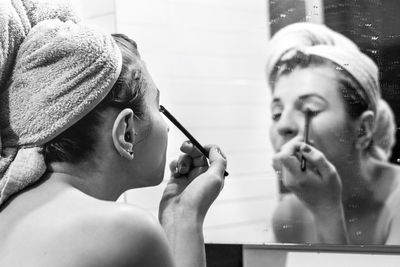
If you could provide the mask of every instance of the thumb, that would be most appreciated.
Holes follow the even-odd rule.
[[[226,157],[218,146],[210,146],[205,148],[209,150],[209,156],[210,166],[208,170],[208,172],[221,177],[224,177],[224,173],[226,169],[227,165],[227,161]]]

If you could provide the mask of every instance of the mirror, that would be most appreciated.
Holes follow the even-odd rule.
[[[271,94],[267,88],[265,72],[266,44],[270,36],[286,25],[300,21],[322,23],[347,36],[359,45],[362,51],[369,55],[380,67],[382,94],[395,113],[399,126],[400,100],[397,92],[400,53],[398,49],[400,32],[398,15],[400,7],[396,0],[374,1],[314,0],[264,0],[254,1],[232,0],[120,0],[116,1],[103,1],[104,4],[91,5],[80,2],[87,22],[98,25],[111,32],[121,32],[127,34],[137,42],[139,50],[161,92],[161,101],[174,115],[202,144],[213,143],[219,144],[227,155],[229,160],[228,170],[230,174],[226,179],[225,188],[209,212],[204,227],[205,241],[209,243],[254,244],[266,244],[277,243],[272,228],[272,215],[281,198],[286,192],[284,187],[280,184],[272,167],[273,150],[269,140]],[[128,191],[121,200],[143,207],[157,216],[158,203],[165,184],[157,187]],[[180,143],[186,139],[174,126],[170,125],[168,156],[169,161],[178,156]],[[400,162],[400,145],[396,143],[390,161],[394,163]]]

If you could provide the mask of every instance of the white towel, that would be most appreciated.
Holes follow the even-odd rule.
[[[2,146],[0,152],[0,205],[8,198],[38,180],[44,173],[46,169],[41,146],[64,131],[91,111],[109,92],[119,76],[122,64],[121,52],[111,35],[99,32],[91,28],[75,22],[54,19],[41,21],[31,29],[19,47],[11,77],[7,81],[7,87],[0,93],[0,129]]]
[[[338,65],[352,76],[362,86],[360,94],[367,97],[367,100],[374,112],[377,112],[378,99],[380,98],[379,73],[377,65],[367,56],[360,51],[354,42],[346,37],[334,31],[323,25],[308,23],[296,23],[287,26],[276,33],[269,42],[267,48],[267,62],[266,66],[267,78],[272,88],[272,83],[271,76],[276,65],[282,60],[288,60],[297,50],[307,55],[315,55],[329,60]]]

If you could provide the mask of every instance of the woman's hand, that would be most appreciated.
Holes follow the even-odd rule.
[[[170,163],[171,177],[168,183],[161,200],[159,212],[159,219],[162,224],[175,223],[179,220],[192,219],[197,220],[201,225],[209,208],[219,194],[223,187],[224,183],[224,173],[227,163],[225,156],[217,146],[204,146],[209,153],[210,166],[206,157],[190,142],[186,141],[182,145],[180,149],[184,154],[180,156],[178,160],[175,160]]]
[[[321,152],[312,146],[302,142],[301,137],[295,137],[283,146],[281,150],[274,157],[274,167],[283,180],[283,184],[301,199],[305,204],[316,216],[321,215],[332,214],[332,212],[341,212],[342,208],[341,200],[342,184],[336,169],[326,158]],[[300,163],[303,156],[306,160],[306,170],[302,171],[300,167]]]
[[[171,248],[177,267],[184,267],[188,266],[197,267],[202,267],[206,266],[203,232],[202,228],[205,216],[209,208],[220,192],[224,184],[224,172],[226,168],[227,161],[218,147],[214,146],[206,146],[205,148],[209,153],[209,165],[207,159],[194,145],[189,142],[184,142],[181,147],[181,150],[184,154],[170,164],[171,178],[167,185],[161,200],[159,210],[159,219],[170,243]]]

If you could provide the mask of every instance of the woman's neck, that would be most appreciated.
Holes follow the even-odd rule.
[[[350,206],[357,205],[374,205],[383,202],[388,194],[388,188],[392,181],[388,174],[390,171],[390,165],[387,163],[369,156],[366,156],[363,160],[359,161],[361,163],[357,166],[353,166],[350,171],[348,170],[345,175],[342,176],[343,188],[342,199],[343,203]]]
[[[92,197],[99,199],[111,201],[115,201],[123,192],[122,188],[117,188],[119,183],[116,182],[114,177],[106,171],[107,167],[103,165],[103,169],[98,167],[86,162],[86,163],[75,164],[65,163],[52,163],[48,168],[50,177],[49,181],[57,183],[62,183],[67,184]]]

